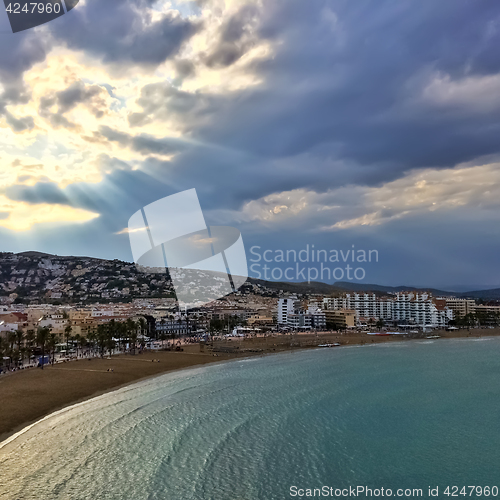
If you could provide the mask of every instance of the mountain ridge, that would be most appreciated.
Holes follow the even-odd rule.
[[[0,296],[15,294],[19,300],[41,300],[45,298],[62,299],[74,301],[81,297],[85,300],[127,299],[138,297],[172,296],[173,290],[169,283],[158,275],[151,275],[138,272],[133,263],[116,259],[112,260],[82,256],[62,256],[36,251],[26,251],[21,253],[0,252]],[[399,286],[387,286],[367,283],[337,282],[332,284],[321,282],[280,282],[263,280],[250,277],[246,282],[261,288],[263,293],[321,294],[325,295],[349,292],[370,292],[382,294],[410,291],[430,292],[435,296],[448,296],[486,300],[500,299],[500,288],[454,292],[429,287]],[[130,289],[130,297],[121,291]]]

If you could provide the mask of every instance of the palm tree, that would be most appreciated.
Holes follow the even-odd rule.
[[[128,336],[130,340],[131,346],[132,346],[134,355],[135,355],[136,344],[138,335],[137,332],[137,327],[136,322],[135,322],[130,318],[126,319],[126,324]]]
[[[72,330],[72,326],[69,324],[65,327],[64,334],[66,338],[66,355],[68,354],[69,350],[69,340],[71,336]]]
[[[12,361],[13,363],[14,357],[14,346],[16,342],[17,338],[16,333],[15,331],[9,331],[7,335],[8,349],[7,356],[10,358],[9,363],[9,368]]]
[[[26,334],[25,343],[29,351],[28,354],[31,361],[31,357],[34,353],[34,346],[36,339],[35,331],[30,329],[31,330],[27,330]]]
[[[16,356],[17,358],[16,365],[18,365],[19,367],[20,362],[23,362],[24,356],[24,352],[22,352],[24,336],[24,332],[23,330],[19,328],[15,333],[16,338],[17,350]]]
[[[41,366],[42,370],[43,370],[45,362],[45,349],[50,333],[50,329],[47,327],[41,327],[38,329],[37,336],[37,344],[41,347],[42,355],[42,359]]]
[[[142,336],[144,337],[146,331],[147,325],[147,323],[145,319],[141,317],[140,319],[139,317],[138,323],[141,335]],[[144,342],[144,339],[141,341]]]
[[[50,333],[48,340],[49,354],[50,356],[50,351],[52,351],[52,366],[55,362],[55,355],[56,345],[58,341],[58,336],[54,333]]]
[[[97,333],[96,337],[100,351],[101,355],[101,358],[104,357],[104,353],[105,347],[107,343],[108,337],[108,333],[106,325],[102,324],[99,324],[97,328]]]
[[[83,357],[83,351],[85,346],[87,346],[88,342],[86,337],[82,335],[79,335],[77,341],[77,349],[79,344],[80,348],[82,355]]]
[[[5,340],[1,337],[0,338],[0,368],[3,367],[3,360],[4,356],[6,353],[7,349],[7,345]]]

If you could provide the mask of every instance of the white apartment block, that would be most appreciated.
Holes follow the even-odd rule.
[[[454,315],[452,310],[446,306],[446,301],[443,299],[433,299],[429,294],[423,293],[406,292],[404,293],[398,293],[393,303],[393,320],[400,323],[413,323],[418,325],[434,327],[446,327],[449,321],[453,319]]]
[[[287,320],[289,314],[294,314],[296,310],[300,305],[299,302],[295,296],[287,298],[280,298],[278,302],[278,316],[277,314],[278,323],[283,325],[288,324],[288,318]]]
[[[398,323],[413,324],[432,327],[445,327],[454,316],[451,308],[446,307],[446,299],[433,299],[429,294],[412,292],[401,292],[392,297],[379,297],[374,294],[367,294],[349,293],[342,297],[332,298],[324,298],[323,303],[323,308],[332,310],[349,309],[355,310],[358,318],[368,318],[381,319]]]
[[[308,314],[304,314],[303,312],[298,312],[296,313],[289,313],[287,316],[287,326],[295,330],[302,329],[312,329],[312,316]]]
[[[64,318],[62,314],[51,314],[39,320],[38,325],[40,327],[47,327],[51,329],[51,333],[63,334],[67,325],[69,324],[69,320]]]
[[[393,320],[393,300],[386,298],[381,298],[373,294],[348,293],[341,297],[329,297],[323,299],[323,308],[333,310],[340,310],[347,309],[356,311],[358,317],[371,318],[375,318],[389,320]]]
[[[315,305],[310,304],[306,314],[310,316],[312,321],[312,327],[316,329],[322,329],[326,328],[326,317],[325,312]]]

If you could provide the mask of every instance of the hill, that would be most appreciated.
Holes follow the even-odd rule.
[[[18,253],[0,253],[0,303],[21,303],[32,304],[52,302],[69,303],[88,303],[118,301],[128,301],[138,298],[171,298],[176,297],[168,274],[143,273],[137,270],[135,264],[116,260],[111,261],[97,258],[72,256],[60,256],[34,251]],[[331,284],[320,282],[275,282],[249,278],[242,290],[245,294],[251,293],[266,296],[277,296],[290,293],[299,295],[310,294],[330,295],[353,291],[383,294],[414,290],[431,292],[434,296],[452,296],[488,300],[500,299],[500,288],[456,293],[430,288],[420,288],[408,286],[399,286],[395,287],[372,284],[345,282],[338,282]]]

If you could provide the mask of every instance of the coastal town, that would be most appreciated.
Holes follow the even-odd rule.
[[[148,349],[180,349],[184,343],[203,343],[213,338],[247,338],[312,332],[316,334],[336,332],[386,336],[397,335],[412,337],[431,335],[433,330],[458,330],[462,328],[494,328],[500,323],[500,304],[453,296],[435,296],[422,290],[387,293],[379,292],[293,293],[271,283],[247,281],[237,292],[190,311],[179,309],[168,275],[139,273],[130,263],[78,257],[59,257],[29,252],[22,254],[2,254],[0,261],[0,355],[0,371],[5,372],[78,358],[85,354],[97,356]]]

